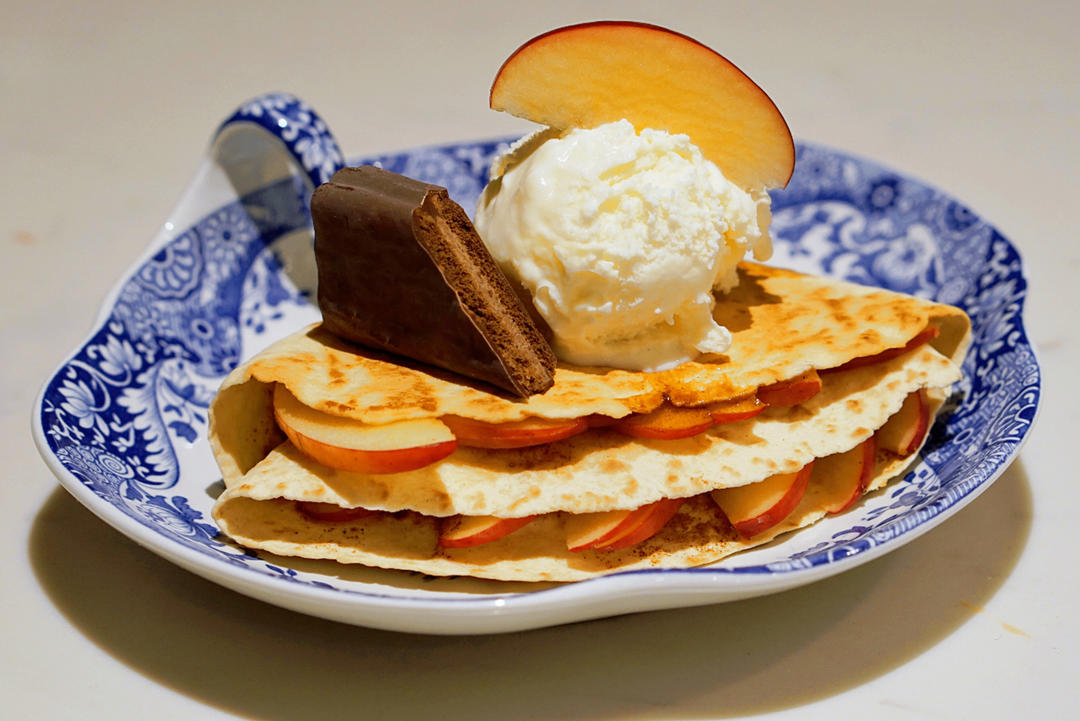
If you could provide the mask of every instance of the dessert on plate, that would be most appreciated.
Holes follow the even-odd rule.
[[[497,160],[473,223],[442,189],[372,167],[345,169],[315,192],[312,201],[323,322],[272,345],[229,374],[211,409],[211,444],[227,485],[213,512],[222,531],[246,548],[426,573],[528,581],[574,581],[625,569],[693,566],[712,562],[844,510],[897,475],[916,456],[951,384],[957,382],[971,327],[962,310],[904,295],[762,265],[769,255],[769,190],[786,184],[795,160],[787,125],[769,97],[730,62],[698,42],[655,26],[609,22],[565,27],[527,42],[504,63],[492,85],[491,106],[545,124]]]

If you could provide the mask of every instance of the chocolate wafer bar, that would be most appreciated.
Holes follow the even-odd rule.
[[[521,397],[543,392],[554,383],[555,357],[552,349],[480,239],[464,210],[450,198],[445,188],[420,182],[373,166],[344,168],[314,192],[311,203],[318,270],[318,300],[325,328],[347,341],[390,352],[497,386]]]

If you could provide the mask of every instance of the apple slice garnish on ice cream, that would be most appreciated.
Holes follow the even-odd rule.
[[[607,21],[569,26],[547,32],[525,43],[504,62],[491,85],[490,108],[559,129],[590,128],[625,118],[639,131],[648,128],[686,135],[734,183],[745,190],[786,186],[795,162],[794,144],[786,122],[768,95],[735,65],[703,44],[673,31],[642,23]]]

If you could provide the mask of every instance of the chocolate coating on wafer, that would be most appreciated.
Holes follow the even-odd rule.
[[[371,166],[342,169],[314,192],[311,203],[318,270],[318,300],[326,329],[347,341],[390,352],[491,384],[522,397],[543,392],[553,384],[555,363],[553,351],[487,250],[463,209],[450,199],[445,188],[424,183]]]

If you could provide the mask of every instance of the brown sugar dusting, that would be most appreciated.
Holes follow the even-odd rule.
[[[512,462],[507,465],[510,470],[527,470],[546,469],[557,473],[561,472],[568,477],[570,472],[564,468],[572,460],[572,454],[569,446],[573,439],[569,441],[559,441],[516,449]],[[490,450],[488,454],[501,454],[500,450]],[[504,454],[503,459],[507,458]]]
[[[678,539],[687,545],[702,546],[712,543],[738,540],[738,535],[708,494],[701,494],[687,499],[676,515],[670,520],[661,533],[656,538],[662,545],[666,539]]]

